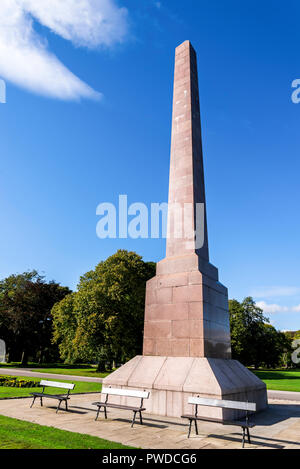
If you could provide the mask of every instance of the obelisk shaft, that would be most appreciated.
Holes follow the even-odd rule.
[[[166,258],[157,263],[156,277],[147,282],[146,294],[144,340],[143,354],[149,356],[230,358],[230,334],[228,308],[228,291],[218,280],[218,270],[209,263],[207,232],[204,177],[201,132],[198,81],[196,53],[188,40],[176,48],[174,88],[169,195],[168,233]],[[176,206],[175,215],[178,215],[178,209],[185,223],[186,205],[190,210],[189,219],[191,227],[186,234],[185,227],[181,234],[177,231],[178,216],[173,217],[172,206]],[[205,215],[202,220],[202,226],[196,226],[197,204],[203,205]],[[192,234],[200,229],[202,232],[203,245],[199,246]]]
[[[197,64],[196,54],[190,42],[186,41],[176,49],[175,62],[173,108],[172,127],[171,154],[169,189],[169,205],[167,251],[167,257],[186,255],[195,252],[202,258],[209,261],[206,213],[206,208],[202,145]],[[196,232],[196,228],[202,230],[203,246],[199,248],[194,244],[196,240],[191,238],[191,234]],[[196,204],[203,204],[204,219],[199,220],[201,225],[196,226]],[[181,231],[177,229],[181,222]],[[185,231],[189,223],[190,230]],[[190,212],[190,221],[188,217]],[[174,211],[176,210],[177,218]]]

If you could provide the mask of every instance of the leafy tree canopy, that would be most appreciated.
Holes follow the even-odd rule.
[[[45,359],[51,352],[52,320],[51,309],[55,303],[62,300],[70,291],[67,287],[63,287],[53,281],[47,283],[44,278],[35,270],[30,272],[26,272],[22,274],[12,275],[0,281],[0,337],[5,340],[9,354],[10,360],[20,360],[22,355],[22,360],[23,364],[27,363],[28,355],[32,358],[36,359],[38,352],[40,355],[40,359]]]
[[[283,333],[276,330],[269,322],[268,318],[264,317],[263,312],[255,303],[252,297],[247,297],[241,303],[236,300],[230,300],[229,305],[231,334],[232,354],[233,358],[238,360],[246,366],[254,366],[257,368],[261,366],[271,367],[275,367],[282,363],[284,359],[283,356],[291,351],[291,340]]]
[[[155,275],[155,264],[151,262],[144,262],[138,254],[124,250],[120,250],[105,261],[99,263],[94,270],[86,273],[80,280],[77,292],[67,297],[52,309],[54,321],[54,342],[58,343],[61,356],[65,361],[88,360],[98,361],[103,367],[103,361],[124,361],[140,353],[142,348],[142,335],[143,327],[146,281]]]

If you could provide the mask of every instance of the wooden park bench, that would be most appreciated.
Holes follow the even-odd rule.
[[[218,423],[225,425],[237,426],[241,427],[243,432],[242,437],[242,446],[244,449],[245,439],[245,435],[246,431],[249,444],[251,443],[250,437],[250,433],[249,429],[254,427],[256,425],[254,423],[250,423],[249,418],[252,414],[256,412],[256,403],[210,399],[198,397],[191,397],[188,399],[188,403],[195,406],[195,413],[183,415],[182,418],[189,419],[189,423],[188,438],[190,437],[192,425],[193,421],[195,424],[195,431],[198,436],[198,432],[197,421],[202,421]],[[198,415],[198,406],[204,406],[222,408],[226,409],[241,410],[245,411],[245,420],[241,419],[231,419],[225,420],[208,417],[202,417]]]
[[[33,400],[30,407],[32,407],[37,397],[41,398],[40,399],[41,406],[43,406],[43,398],[50,398],[55,399],[59,401],[56,411],[56,413],[57,413],[59,409],[62,402],[64,401],[65,402],[66,412],[68,409],[67,401],[71,398],[69,397],[70,391],[71,390],[73,390],[76,384],[70,383],[55,382],[53,381],[41,380],[40,384],[43,388],[43,392],[35,392],[30,394],[33,396]],[[67,393],[61,394],[49,394],[45,393],[45,388],[47,387],[51,387],[67,389]]]
[[[109,388],[103,388],[101,392],[102,394],[106,394],[106,398],[104,402],[94,402],[92,405],[98,406],[97,414],[95,420],[97,420],[101,409],[103,407],[106,420],[107,418],[107,408],[112,408],[125,410],[129,410],[133,412],[133,417],[131,427],[133,427],[136,418],[136,414],[139,413],[140,420],[140,424],[143,425],[142,415],[142,411],[146,410],[143,406],[143,400],[149,398],[150,392],[125,389],[120,389],[108,387]],[[109,396],[121,396],[129,398],[137,398],[141,399],[140,406],[138,407],[112,403],[108,402]]]

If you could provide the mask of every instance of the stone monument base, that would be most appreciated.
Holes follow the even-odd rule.
[[[187,403],[188,397],[197,396],[219,399],[256,402],[258,412],[268,407],[266,385],[250,371],[236,360],[209,358],[142,356],[137,356],[124,365],[103,380],[103,385],[123,388],[140,389],[150,391],[150,399],[144,402],[148,413],[164,416],[179,417],[185,413],[191,413],[193,407]],[[204,407],[199,407],[198,415],[223,419],[239,418],[243,416],[242,411]],[[127,404],[125,397],[115,397],[117,403]],[[132,401],[127,405],[132,405]]]

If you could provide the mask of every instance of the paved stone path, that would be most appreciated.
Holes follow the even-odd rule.
[[[241,448],[241,434],[239,428],[219,425],[203,422],[198,424],[200,435],[187,439],[187,424],[181,419],[167,418],[144,414],[144,423],[142,427],[137,423],[132,430],[130,426],[131,412],[116,410],[109,410],[107,422],[105,421],[101,412],[98,422],[94,422],[96,408],[90,404],[99,398],[99,394],[90,394],[88,395],[73,395],[70,401],[70,412],[61,411],[56,415],[55,410],[56,402],[46,399],[42,408],[37,401],[35,405],[31,410],[29,406],[31,401],[27,398],[19,399],[0,400],[0,414],[44,425],[51,426],[62,429],[96,436],[131,446],[148,449],[208,449],[212,448],[226,449]],[[248,449],[261,448],[265,449],[272,448],[295,448],[300,449],[300,404],[295,402],[272,400],[269,409],[256,416],[256,426],[252,431],[252,445],[246,444]]]
[[[300,392],[281,391],[277,391],[269,390],[268,393],[268,398],[270,399],[281,400],[296,401],[300,401]]]
[[[6,369],[0,367],[0,374],[3,375],[15,376],[43,378],[51,380],[67,380],[74,381],[91,382],[102,383],[102,378],[96,378],[83,376],[71,375],[56,374],[50,373],[44,373],[38,372],[28,368],[16,369],[12,368]]]

